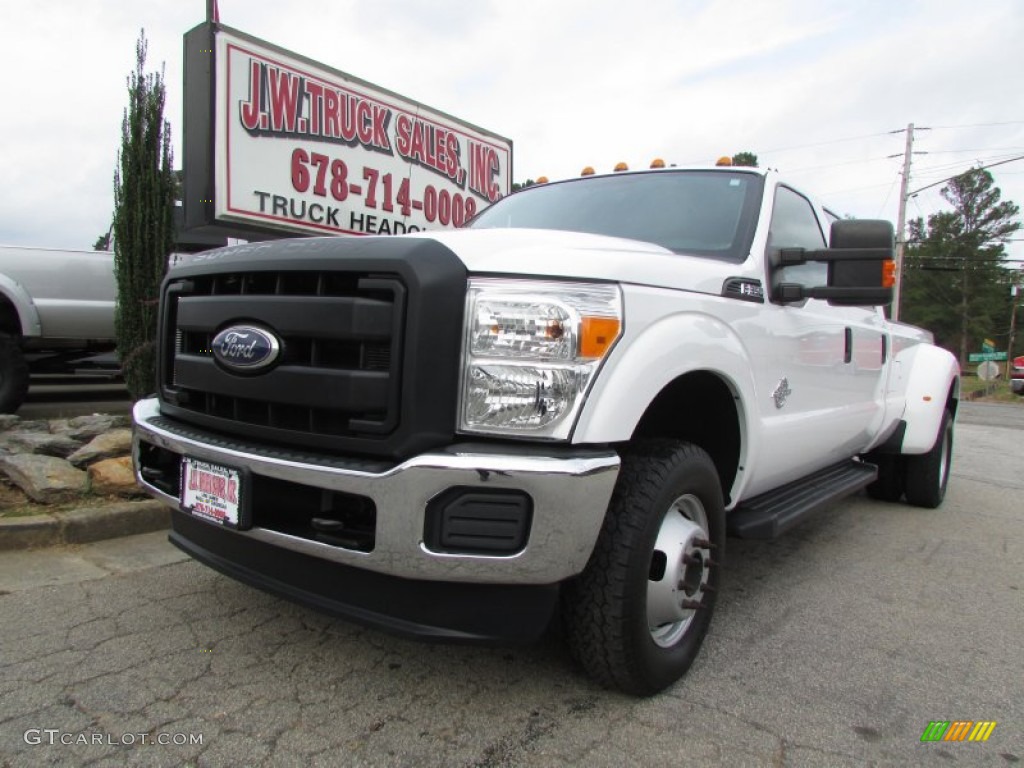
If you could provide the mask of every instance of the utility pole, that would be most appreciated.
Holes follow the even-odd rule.
[[[909,123],[906,129],[906,140],[899,201],[898,220],[896,235],[896,259],[895,282],[891,315],[892,320],[899,320],[905,246],[906,209],[907,204],[914,132],[914,123]]]
[[[1018,306],[1018,298],[1021,292],[1021,285],[1015,280],[1014,284],[1011,288],[1011,313],[1009,335],[1007,349],[1007,357],[1006,378],[1008,382],[1011,379],[1013,367],[1013,346],[1015,338],[1016,324],[1016,317]]]

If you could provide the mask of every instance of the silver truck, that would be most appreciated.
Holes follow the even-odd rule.
[[[0,413],[14,413],[26,397],[30,373],[65,373],[97,370],[112,373],[118,369],[114,351],[114,310],[116,291],[112,253],[10,246],[0,246]]]

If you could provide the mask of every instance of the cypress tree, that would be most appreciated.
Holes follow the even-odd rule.
[[[143,30],[136,45],[136,68],[127,81],[129,101],[123,116],[121,146],[114,175],[114,264],[118,293],[115,316],[115,332],[125,382],[133,401],[156,390],[156,350],[159,290],[174,243],[175,178],[173,173],[170,126],[163,118],[165,87],[162,73],[144,73],[147,45]]]

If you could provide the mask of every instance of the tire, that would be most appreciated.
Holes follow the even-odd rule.
[[[585,571],[563,589],[563,614],[569,648],[575,659],[598,683],[635,695],[651,695],[677,681],[692,665],[710,625],[720,579],[725,540],[725,517],[722,492],[715,466],[706,452],[692,444],[670,441],[644,442],[624,454],[619,477],[601,532]]]
[[[865,457],[868,462],[874,464],[878,467],[878,478],[866,488],[867,494],[874,499],[889,502],[898,502],[904,494],[905,480],[905,466],[904,457],[896,454],[874,454]]]
[[[0,333],[0,413],[15,413],[24,401],[27,394],[29,381],[29,371],[16,338],[6,334]]]
[[[935,445],[927,453],[919,455],[909,455],[905,457],[905,489],[907,502],[918,507],[935,508],[941,504],[945,495],[951,467],[953,440],[953,416],[947,409],[943,415]]]

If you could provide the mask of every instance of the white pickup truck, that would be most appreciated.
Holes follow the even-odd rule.
[[[100,370],[109,374],[119,370],[115,353],[114,318],[116,290],[112,253],[10,246],[0,246],[0,413],[14,413],[22,403],[27,392],[30,372],[66,373],[87,370]]]
[[[139,482],[174,509],[171,541],[195,558],[241,581],[342,616],[402,633],[451,640],[530,641],[560,612],[573,656],[601,683],[637,694],[652,694],[677,680],[693,661],[711,622],[728,535],[773,538],[828,503],[865,487],[874,497],[929,507],[941,504],[948,479],[960,380],[956,360],[920,329],[888,322],[879,308],[891,299],[893,230],[887,222],[839,220],[774,172],[742,168],[671,169],[595,176],[529,187],[489,207],[464,230],[393,237],[288,240],[210,251],[169,273],[162,290],[158,397],[136,403],[134,456]]]

